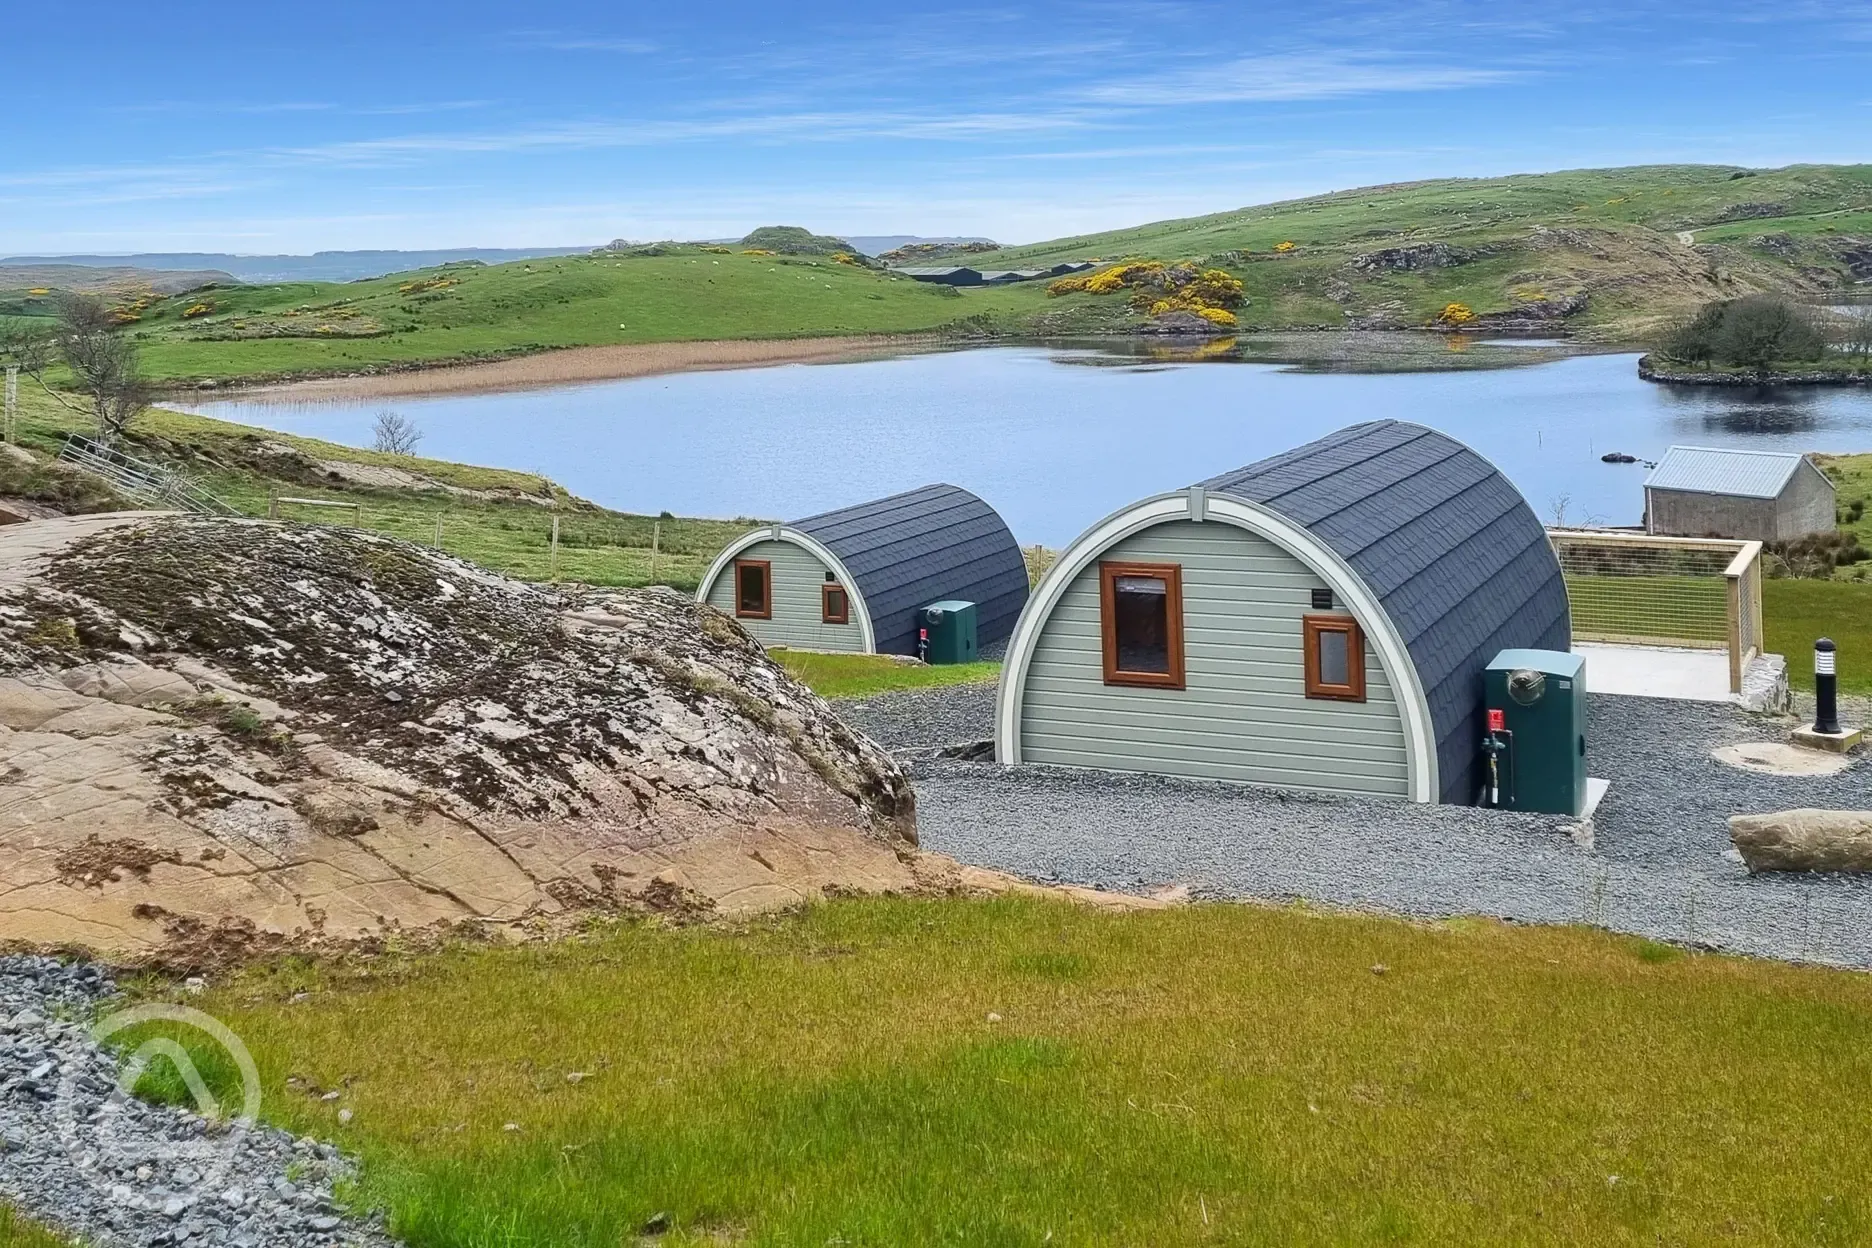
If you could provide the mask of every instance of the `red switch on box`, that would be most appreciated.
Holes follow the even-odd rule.
[[[1490,708],[1487,712],[1487,730],[1492,733],[1505,731],[1505,711],[1498,708]]]

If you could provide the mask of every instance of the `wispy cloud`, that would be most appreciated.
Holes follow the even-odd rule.
[[[1504,68],[1427,63],[1385,54],[1331,51],[1310,51],[1297,53],[1247,56],[1220,63],[1097,83],[1078,90],[1080,98],[1110,104],[1163,107],[1196,104],[1325,100],[1372,94],[1444,90],[1499,84],[1520,76],[1521,72]]]
[[[534,30],[513,32],[504,41],[510,46],[548,51],[609,53],[632,55],[646,55],[660,50],[660,45],[653,41],[639,37],[611,37]]]

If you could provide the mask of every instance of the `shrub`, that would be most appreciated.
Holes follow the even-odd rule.
[[[1439,324],[1451,326],[1461,326],[1469,324],[1478,319],[1476,314],[1468,305],[1458,302],[1453,302],[1446,305],[1439,313],[1436,319]]]
[[[192,319],[211,314],[215,311],[215,304],[211,301],[203,301],[191,305],[184,310],[181,316],[185,319]]]
[[[1714,363],[1766,372],[1777,363],[1814,361],[1825,356],[1826,339],[1806,309],[1780,296],[1754,295],[1705,305],[1691,319],[1671,329],[1657,348],[1662,355],[1675,362],[1702,365]]]
[[[1196,314],[1205,320],[1222,327],[1235,327],[1238,323],[1238,319],[1235,314],[1225,309],[1216,307],[1203,307],[1195,309]]]
[[[1272,250],[1277,253],[1286,253],[1294,251],[1298,245],[1291,241],[1282,241],[1274,246]]]

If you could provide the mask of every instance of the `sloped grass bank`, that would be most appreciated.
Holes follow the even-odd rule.
[[[667,1244],[1851,1243],[1872,1235],[1872,1203],[1863,1190],[1864,1125],[1872,1108],[1872,978],[1701,954],[1581,929],[1516,929],[1485,921],[1422,923],[1221,904],[1120,917],[1041,901],[841,901],[737,927],[617,927],[576,943],[256,970],[193,1000],[228,1021],[257,1054],[272,1119],[359,1151],[367,1168],[362,1200],[387,1203],[394,1228],[417,1248],[611,1248],[667,1221]]]
[[[692,591],[716,554],[753,522],[631,514],[597,506],[532,473],[388,454],[154,407],[136,418],[126,451],[179,468],[200,486],[247,516],[268,516],[274,497],[318,499],[348,505],[343,509],[284,504],[279,511],[286,520],[355,525],[446,550],[503,573],[529,580],[557,579],[606,586],[638,586],[657,583]],[[89,422],[25,382],[20,388],[20,442],[46,462],[56,456],[66,433],[92,434]],[[80,489],[100,488],[96,477],[63,473],[38,493],[50,501]],[[0,463],[0,488],[31,484],[50,469]],[[95,510],[123,504],[105,490],[82,509]],[[553,551],[552,532],[555,515],[560,523],[557,556]]]
[[[998,661],[932,666],[901,662],[887,655],[829,654],[777,649],[771,656],[810,689],[826,698],[862,698],[885,692],[975,683],[990,683],[998,679],[1001,665]]]

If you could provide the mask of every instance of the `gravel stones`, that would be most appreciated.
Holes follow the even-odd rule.
[[[1613,782],[1593,821],[1595,849],[1578,848],[1567,820],[1459,807],[1373,803],[1142,776],[962,762],[937,756],[940,747],[985,735],[992,728],[992,689],[961,687],[891,695],[839,706],[852,722],[909,758],[918,794],[922,846],[960,860],[1049,882],[1138,893],[1180,883],[1207,898],[1295,899],[1423,916],[1485,914],[1523,922],[1587,923],[1658,939],[1773,957],[1872,967],[1872,878],[1823,873],[1752,878],[1729,845],[1728,816],[1804,807],[1865,808],[1872,800],[1872,763],[1862,757],[1836,776],[1802,777],[1755,774],[1722,765],[1710,755],[1718,747],[1783,738],[1782,727],[1721,705],[1596,695],[1589,704],[1589,771]]]
[[[0,1197],[30,1217],[102,1248],[154,1245],[227,1245],[231,1248],[390,1248],[395,1242],[373,1221],[349,1217],[333,1198],[333,1185],[351,1176],[351,1166],[333,1147],[239,1120],[222,1126],[179,1108],[151,1106],[118,1093],[119,1058],[101,1049],[90,1030],[93,1017],[108,1012],[116,988],[106,973],[94,966],[38,957],[0,957]]]

